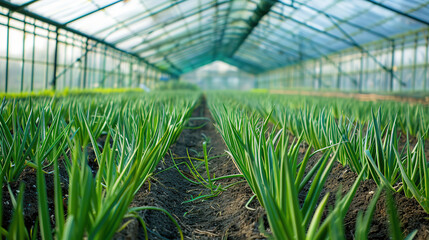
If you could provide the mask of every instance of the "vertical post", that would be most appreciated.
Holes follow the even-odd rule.
[[[296,82],[296,64],[293,64],[292,67],[292,73],[291,71],[292,79],[292,87],[296,87],[295,88],[297,87]]]
[[[99,50],[98,45],[97,43],[93,48],[94,48],[93,53],[94,54],[92,60],[92,65],[91,74],[89,80],[89,87],[92,88],[93,88],[94,85],[93,85],[96,81],[96,76],[99,69],[99,64],[97,64],[97,56],[101,55]]]
[[[118,62],[119,60],[118,67],[114,70],[116,71],[117,69],[116,76],[116,87],[119,87],[119,82],[123,82],[121,80],[121,62],[122,56],[120,53],[119,57]]]
[[[428,72],[429,52],[429,34],[428,32],[426,36],[425,49],[425,54],[424,71],[424,83],[423,88],[426,93],[427,88]]]
[[[342,67],[341,54],[338,56],[339,58],[338,72],[337,77],[337,86],[336,86],[339,91],[341,88],[341,72],[342,74],[341,67]]]
[[[151,74],[150,75],[151,71],[151,67],[150,69],[149,65],[147,65],[147,69],[145,75],[146,73],[145,80],[145,84],[148,88],[149,86],[149,85]]]
[[[137,88],[138,86],[139,88],[142,83],[142,79],[143,79],[144,82],[144,79],[145,73],[147,70],[147,65],[144,65],[143,72],[143,77],[141,76],[141,72],[139,71],[139,75]],[[143,63],[139,62],[139,70],[141,69],[142,64]]]
[[[107,61],[106,62],[107,56],[107,45],[105,45],[104,48],[103,56],[104,55],[103,61],[103,65],[102,76],[100,80],[100,84],[103,89],[105,86],[106,71],[106,67]]]
[[[362,93],[363,87],[363,77],[364,61],[364,54],[362,50],[361,52],[360,64],[359,81],[359,85],[358,87],[359,93]],[[368,69],[365,70],[368,71]]]
[[[36,26],[33,20],[34,27],[33,30],[33,37],[32,50],[32,54],[31,71],[31,78],[30,91],[33,91],[34,89],[34,83],[35,65],[35,53],[36,37],[36,33],[35,35],[36,30]]]
[[[86,39],[85,48],[84,60],[84,64],[83,81],[83,86],[81,87],[86,88],[87,75],[88,61],[88,55],[89,47],[88,49],[89,43],[89,39]]]
[[[313,60],[313,67],[314,65],[312,80],[312,88],[314,89],[317,83],[317,61]]]
[[[67,52],[68,48],[68,44],[66,40],[64,43],[64,55],[63,64],[66,65],[67,63],[68,56]],[[67,76],[64,72],[63,77],[63,82],[62,87],[63,89],[66,88],[66,82]],[[65,71],[64,69],[63,71]]]
[[[55,45],[54,59],[53,74],[52,85],[54,92],[56,89],[57,75],[57,71],[58,55],[58,51],[59,33],[59,29],[57,26],[56,32]]]
[[[145,64],[144,72],[143,83],[146,87],[147,85],[147,81],[149,76],[148,71],[149,73],[149,65]]]
[[[283,89],[286,89],[287,87],[287,72],[288,74],[287,69],[286,67],[283,67],[283,73],[282,77],[283,85]]]
[[[319,65],[319,71],[318,86],[319,91],[322,87],[322,67],[323,65],[322,58],[320,58]]]
[[[132,86],[133,78],[133,64],[130,60],[129,65],[129,82],[128,87],[131,87]]]
[[[45,81],[45,89],[48,89],[49,77],[49,51],[50,45],[49,47],[50,43],[50,28],[48,31],[47,39],[47,43],[46,58]]]
[[[23,40],[22,55],[22,60],[21,77],[20,92],[23,92],[24,87],[24,83],[25,65],[25,50],[26,32],[26,27],[27,23],[26,20],[26,16],[24,16],[23,36]]]
[[[300,82],[303,83],[305,82],[304,67],[303,57],[302,50],[302,41],[301,44],[299,46],[299,53],[300,69],[300,75],[299,79],[300,77]]]
[[[69,87],[71,90],[73,83],[73,73],[74,69],[73,69],[75,64],[72,64],[71,67],[70,71],[68,72],[70,72],[70,76]],[[74,61],[74,47],[75,47],[73,43],[72,42],[71,49],[72,47],[71,54],[71,60]]]
[[[8,15],[7,26],[6,44],[6,59],[5,84],[5,90],[6,94],[8,92],[8,88],[9,72],[9,57],[10,39],[9,41],[10,35],[10,14],[11,12],[9,10],[7,17]]]
[[[416,72],[417,58],[417,54],[418,38],[418,33],[416,33],[414,44],[414,58],[413,67],[412,84],[412,90],[414,93],[415,89],[416,79],[417,75]]]
[[[395,43],[393,40],[392,43],[391,60],[390,76],[389,83],[389,89],[391,93],[393,90],[394,71],[395,71],[394,67],[395,57]]]
[[[401,55],[401,77],[399,86],[399,90],[400,92],[402,88],[402,84],[404,81],[404,68],[405,70],[404,63],[405,59],[404,55],[405,49],[405,37],[404,37],[402,42],[401,51],[402,52]]]

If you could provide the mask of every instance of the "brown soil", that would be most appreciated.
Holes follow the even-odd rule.
[[[38,204],[36,184],[37,170],[33,168],[26,167],[19,177],[17,181],[9,183],[11,191],[14,194],[15,198],[18,196],[20,183],[24,185],[23,212],[25,224],[28,230],[39,226],[35,226],[36,220],[38,217]],[[2,223],[3,227],[7,229],[12,218],[13,207],[7,185],[5,183],[2,188],[3,194],[3,221]],[[54,179],[53,174],[45,174],[46,190],[47,188],[48,206],[51,216],[51,224],[54,224],[54,220],[53,216],[54,212]],[[61,164],[59,168],[60,170],[60,177],[62,192],[63,196],[67,196],[68,190],[68,175],[65,167]],[[53,172],[53,167],[49,167],[44,171]],[[66,207],[67,201],[64,197],[64,202],[65,212],[67,211]]]
[[[10,189],[16,199],[18,195],[20,184],[24,184],[23,213],[25,224],[29,233],[31,229],[33,229],[40,226],[34,224],[38,218],[38,207],[37,184],[37,170],[30,167],[26,167],[21,174],[17,181],[9,183]],[[51,217],[51,225],[54,229],[55,224],[54,213],[55,208],[54,203],[54,185],[53,166],[50,166],[43,170],[49,173],[45,175],[45,179],[47,195],[49,214]],[[6,230],[12,218],[13,206],[7,184],[2,185],[3,197],[3,220],[2,225]],[[61,187],[61,191],[63,196],[64,212],[67,213],[68,192],[69,178],[66,168],[64,164],[65,159],[62,155],[59,159],[59,164]],[[98,165],[95,160],[96,158],[92,146],[88,146],[87,149],[88,159],[88,163],[94,176],[97,173]],[[97,142],[103,147],[107,136],[102,136]],[[67,156],[70,160],[70,155]]]
[[[238,173],[232,161],[225,153],[226,146],[212,123],[210,114],[204,102],[193,112],[193,117],[206,117],[211,121],[200,129],[185,129],[176,143],[170,147],[171,151],[159,165],[150,182],[145,184],[135,197],[132,206],[154,206],[162,208],[171,213],[181,226],[185,239],[258,239],[262,238],[258,230],[259,218],[263,216],[264,211],[255,199],[250,206],[257,209],[253,211],[244,208],[247,202],[253,194],[246,183],[240,183],[231,187],[216,197],[204,200],[198,200],[187,203],[183,202],[199,195],[209,194],[209,190],[199,185],[191,183],[183,178],[175,168],[163,171],[173,165],[170,155],[176,157],[185,157],[187,148],[191,157],[201,157],[203,140],[208,139],[208,149],[211,149],[209,157],[222,155],[221,157],[210,160],[209,165],[210,173],[218,177]],[[147,224],[149,239],[178,239],[178,233],[176,228],[164,214],[158,211],[149,210],[140,213]],[[136,231],[134,225],[130,231],[134,234],[127,234],[117,238],[126,239],[144,239],[144,232],[140,225]],[[234,178],[227,180],[222,180],[216,183],[224,186],[241,180],[244,178]],[[189,125],[196,126],[204,124],[206,120],[191,120]],[[187,167],[182,164],[178,168],[187,176],[191,178]],[[186,159],[175,159],[176,163],[189,161]],[[204,168],[200,166],[199,171],[205,177]]]
[[[429,216],[418,203],[415,199],[407,198],[402,192],[393,194],[404,237],[417,228],[419,230],[415,239],[429,239]],[[347,239],[352,239],[355,231],[356,218],[359,211],[366,211],[368,205],[377,189],[377,186],[373,180],[363,180],[360,184],[354,197],[349,210],[345,218],[345,232]],[[335,196],[340,186],[342,186],[342,192],[343,196],[350,189],[357,177],[357,174],[351,171],[349,167],[344,167],[337,162],[334,166],[325,185],[325,189],[324,193],[330,193],[330,197],[328,205],[335,205]],[[375,212],[370,229],[369,239],[388,239],[389,234],[388,225],[388,219],[387,210],[385,204],[385,194],[383,193],[377,203]]]

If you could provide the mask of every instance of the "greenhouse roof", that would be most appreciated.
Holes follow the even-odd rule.
[[[161,69],[166,69],[177,75],[190,71],[214,61],[220,60],[252,73],[262,72],[308,59],[317,58],[351,47],[356,47],[366,52],[362,44],[381,39],[389,40],[393,36],[429,26],[429,0],[272,0],[107,0],[10,0],[0,2],[1,6],[48,22],[58,27],[74,31],[138,56]]]

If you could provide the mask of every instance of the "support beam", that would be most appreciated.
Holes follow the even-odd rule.
[[[225,54],[225,56],[229,57],[233,57],[234,55],[240,47],[246,40],[265,15],[269,13],[271,9],[277,1],[278,0],[274,0],[270,1],[261,1],[259,5],[258,4],[252,16],[248,19],[248,23],[249,27],[247,31],[243,35],[236,43],[231,49],[230,51]]]
[[[64,26],[76,21],[83,18],[88,16],[92,14],[100,11],[105,9],[118,3],[123,1],[125,0],[119,0],[117,1],[116,1],[107,5],[90,12],[87,13],[66,22],[63,24]]]
[[[389,89],[392,93],[393,89],[393,82],[395,77],[394,70],[395,54],[395,44],[396,43],[392,42],[391,59],[391,65],[390,72],[389,85]]]
[[[201,14],[206,11],[211,9],[215,5],[210,5],[206,7],[194,12],[190,12],[180,17],[172,17],[166,20],[155,24],[149,27],[145,27],[141,29],[137,30],[133,33],[124,36],[113,42],[113,44],[117,44],[128,40],[134,37],[141,37],[142,35],[150,33],[154,29],[164,28],[179,21],[183,21],[183,20],[198,14]],[[140,22],[141,21],[146,19],[146,17],[139,19],[131,22],[126,25],[130,26]],[[228,3],[228,1],[224,1],[216,4],[219,6],[223,4]]]
[[[113,49],[131,56],[133,56],[137,58],[147,64],[151,65],[156,68],[156,67],[142,58],[138,55],[134,53],[126,51],[117,47],[116,46],[101,39],[99,39],[93,36],[89,35],[77,30],[64,25],[58,22],[48,18],[27,10],[24,8],[20,8],[20,5],[18,5],[5,1],[0,1],[0,6],[8,9],[11,11],[17,12],[27,16],[46,23],[73,33],[94,41],[104,44]],[[157,69],[164,72],[167,70],[165,70]],[[168,72],[169,73],[175,75],[175,74]]]
[[[31,69],[31,76],[30,91],[32,92],[34,89],[34,84],[35,66],[35,60],[36,40],[36,33],[35,35],[36,29],[36,25],[33,26],[32,48],[32,52]]]
[[[347,21],[343,19],[327,13],[324,11],[317,8],[313,7],[308,4],[304,3],[294,0],[291,5],[281,1],[281,4],[296,9],[298,8],[293,5],[295,4],[299,4],[297,5],[303,6],[311,10],[330,18],[332,18],[350,26],[354,27],[358,29],[366,32],[371,33],[371,34],[389,41],[391,41],[391,39],[387,36],[378,32],[372,30],[357,24]]]
[[[33,0],[31,1],[30,1],[26,3],[19,5],[17,5],[17,7],[13,9],[9,9],[12,11],[17,11],[21,10],[30,5],[34,3],[40,1],[38,0]]]
[[[87,39],[85,46],[84,62],[83,77],[83,88],[86,88],[87,75],[88,63],[88,53],[90,49],[88,47],[89,44],[89,40]]]
[[[10,40],[10,14],[11,12],[9,10],[7,24],[6,42],[6,58],[5,81],[5,91],[7,94],[8,90],[9,72],[9,58]]]
[[[224,21],[220,36],[218,40],[215,45],[217,50],[216,53],[216,59],[220,58],[219,57],[220,51],[219,51],[222,47],[223,40],[225,35],[225,32],[228,26],[229,17],[231,12],[232,4],[232,2],[231,2],[228,7],[226,14],[225,18],[224,16]]]
[[[426,93],[427,89],[428,73],[429,51],[429,35],[426,35],[425,42],[425,52],[424,69],[424,81],[423,88]]]
[[[25,67],[25,47],[22,48],[22,53],[21,58],[22,60],[21,75],[20,92],[23,92],[24,87],[24,83]],[[26,18],[24,15],[23,37],[22,46],[25,46],[26,40],[26,27],[27,25]]]
[[[429,26],[429,21],[427,21],[425,20],[401,11],[386,5],[380,2],[379,2],[372,0],[366,0],[366,1],[371,3],[375,5],[385,9],[396,13],[400,15],[408,18],[425,25]]]
[[[363,87],[363,76],[364,60],[364,54],[365,53],[361,52],[360,63],[359,80],[359,85],[358,87],[359,93],[362,93]]]
[[[147,17],[151,17],[159,13],[160,12],[167,10],[187,0],[177,0],[158,10],[154,12],[149,12],[149,14],[146,10],[144,13],[140,13],[130,17],[122,21],[117,22],[117,24],[111,25],[101,29],[94,33],[94,35],[98,35],[106,31],[111,30],[110,32],[114,32],[119,29],[125,25],[131,25],[147,18]]]
[[[344,74],[347,77],[353,82],[357,81],[347,73],[343,73],[342,70],[341,65],[337,65],[335,61],[331,59],[328,55],[323,55],[318,48],[319,47],[316,47],[312,44],[310,45],[313,50],[321,55],[321,57],[319,58],[327,60],[327,62],[333,65],[337,70],[340,74],[340,75]]]
[[[56,89],[57,78],[56,74],[57,76],[58,56],[58,48],[59,38],[58,40],[59,34],[59,30],[57,27],[56,34],[55,42],[54,59],[53,74],[52,85],[54,92]]]
[[[328,17],[335,26],[350,40],[353,45],[365,53],[370,57],[372,58],[375,63],[376,63],[383,69],[390,74],[395,78],[397,78],[394,74],[391,68],[386,67],[383,63],[381,63],[378,59],[362,46],[354,40],[352,36],[345,31],[334,19]]]
[[[357,48],[365,53],[370,57],[372,58],[375,63],[379,65],[382,69],[389,73],[391,72],[389,68],[388,68],[377,60],[372,54],[359,44],[346,32],[342,29],[334,19],[328,17],[331,21],[348,39],[344,39],[338,36],[311,26],[292,17],[284,15],[283,13],[280,13],[276,11],[272,11],[272,12],[290,20],[306,28],[310,29],[314,31],[330,37],[337,40],[345,43],[351,46],[353,46]]]
[[[181,69],[174,64],[169,60],[167,56],[165,56],[164,59],[165,62],[170,65],[172,69],[176,70],[179,74],[183,73],[182,69]]]

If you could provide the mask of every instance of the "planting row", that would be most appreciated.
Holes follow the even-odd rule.
[[[62,239],[110,239],[128,223],[122,222],[125,217],[139,217],[136,212],[151,207],[128,208],[135,194],[152,172],[171,144],[177,140],[199,98],[199,93],[184,92],[180,93],[162,92],[148,94],[139,92],[116,95],[96,94],[73,96],[65,98],[44,98],[13,100],[3,100],[0,110],[0,163],[2,169],[0,179],[3,190],[0,194],[8,194],[13,204],[13,215],[8,222],[2,222],[3,212],[0,212],[0,235],[10,238],[24,239],[41,237],[47,239],[57,238]],[[35,226],[29,226],[24,220],[23,186],[18,190],[12,189],[11,184],[19,180],[24,171],[29,168],[37,172],[37,186],[38,216]],[[46,177],[54,178],[54,189],[46,189]],[[48,199],[48,192],[53,192],[54,199]],[[61,175],[61,167],[66,169],[66,175]],[[48,203],[53,201],[52,210]]]
[[[209,104],[213,117],[234,161],[252,189],[260,203],[266,210],[271,233],[277,239],[307,239],[344,238],[343,221],[360,181],[364,179],[374,179],[379,188],[365,214],[361,213],[356,221],[355,238],[366,239],[368,234],[375,205],[383,188],[388,196],[393,191],[404,192],[407,197],[414,197],[428,213],[429,177],[424,148],[427,125],[423,120],[411,138],[407,127],[403,128],[399,127],[398,119],[415,119],[410,116],[404,116],[415,110],[425,116],[425,107],[406,105],[395,103],[380,103],[358,102],[354,107],[338,99],[310,98],[306,96],[300,106],[297,97],[262,94],[217,92],[209,94]],[[327,216],[322,217],[328,198],[318,199],[333,166],[335,160],[347,165],[358,174],[355,184],[345,196],[338,195],[336,204]],[[298,149],[303,140],[310,145],[303,159],[299,158]],[[317,152],[323,153],[321,159],[313,166],[308,165],[309,158]],[[392,229],[400,229],[398,221],[392,216]],[[400,231],[392,231],[392,237],[397,240],[402,238]],[[415,144],[410,144],[409,138],[417,139]],[[388,207],[394,209],[394,203],[390,202]],[[406,141],[399,140],[406,137]],[[413,237],[415,230],[409,237]],[[304,195],[304,199],[299,198]]]

